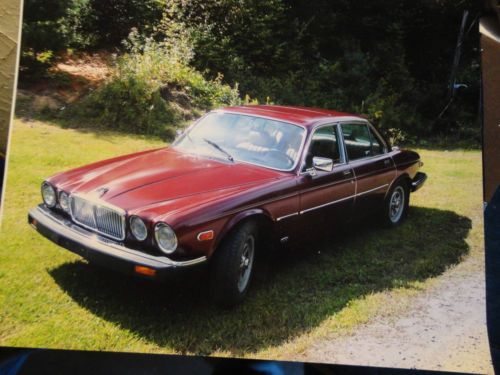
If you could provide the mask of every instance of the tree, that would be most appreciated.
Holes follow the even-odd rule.
[[[28,74],[38,74],[46,68],[51,62],[53,56],[53,52],[65,47],[67,40],[64,24],[67,14],[67,10],[72,0],[25,0],[24,4],[21,47],[22,51],[20,65],[21,63],[21,72]]]
[[[78,27],[80,34],[92,36],[93,42],[93,47],[120,47],[123,40],[125,40],[133,28],[137,29],[142,33],[147,35],[151,33],[160,21],[165,8],[165,0],[87,0],[85,12],[82,16]]]

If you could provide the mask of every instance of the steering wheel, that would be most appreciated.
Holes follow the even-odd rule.
[[[268,154],[271,159],[282,161],[288,165],[291,166],[295,163],[295,160],[287,154],[277,149],[271,149],[265,154]]]

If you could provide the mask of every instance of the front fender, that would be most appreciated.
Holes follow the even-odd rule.
[[[219,234],[216,239],[214,250],[218,247],[220,243],[230,231],[243,221],[250,218],[254,218],[260,220],[264,220],[270,224],[274,227],[274,222],[270,214],[265,210],[261,208],[253,208],[238,213],[228,220]]]

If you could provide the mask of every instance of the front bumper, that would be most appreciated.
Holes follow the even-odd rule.
[[[423,186],[427,178],[427,176],[425,173],[421,172],[417,172],[417,173],[413,179],[412,178],[411,187],[411,191],[414,192],[419,189]]]
[[[142,276],[136,272],[136,266],[141,266],[154,270],[154,275],[146,277],[156,280],[162,281],[177,273],[203,265],[208,260],[205,256],[185,261],[175,261],[163,256],[155,256],[125,247],[120,243],[104,238],[84,229],[58,214],[51,211],[43,205],[31,209],[28,215],[28,223],[34,227],[38,232],[55,243],[81,256],[89,261],[123,273]]]

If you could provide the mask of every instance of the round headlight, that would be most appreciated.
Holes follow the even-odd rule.
[[[177,238],[173,230],[166,224],[161,222],[155,225],[155,238],[159,248],[166,254],[172,254],[176,250],[177,246]]]
[[[130,219],[130,228],[133,235],[137,240],[142,241],[146,239],[147,235],[147,228],[143,220],[137,216],[132,216]]]
[[[54,189],[49,183],[45,182],[42,185],[41,189],[42,193],[42,197],[45,204],[49,207],[54,207],[56,204],[56,194]]]
[[[62,191],[59,194],[59,204],[61,207],[65,212],[69,212],[70,211],[69,200],[69,196],[66,192]]]

